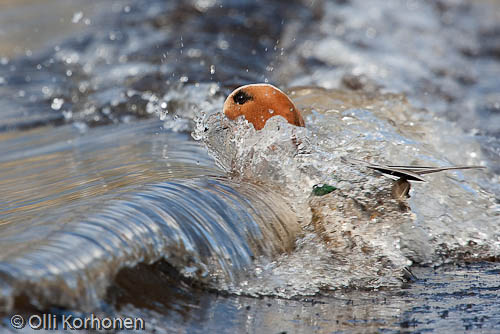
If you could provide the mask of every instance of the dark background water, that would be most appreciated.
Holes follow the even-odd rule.
[[[143,191],[142,185],[170,178],[220,175],[202,149],[185,135],[192,130],[194,114],[205,107],[218,108],[226,92],[241,84],[268,81],[281,86],[306,85],[354,88],[369,92],[378,89],[407,94],[412,104],[453,121],[479,141],[493,172],[500,167],[500,39],[500,5],[489,1],[196,1],[95,1],[85,5],[75,2],[62,8],[59,3],[33,4],[28,1],[14,5],[2,3],[0,31],[10,39],[2,40],[0,71],[0,126],[2,142],[3,185],[2,235],[6,243],[16,241],[22,230],[33,231],[30,221],[44,234],[50,220],[63,219],[66,224],[81,213],[69,204],[76,196],[90,200],[80,211],[93,206],[93,201],[127,200],[120,192]],[[498,263],[458,264],[437,268],[413,268],[416,280],[403,289],[375,291],[342,291],[292,300],[219,295],[217,291],[207,291],[178,273],[179,267],[155,258],[148,262],[124,257],[139,266],[118,270],[99,305],[90,307],[90,311],[145,317],[150,332],[319,332],[472,332],[495,333],[500,325]],[[3,307],[5,330],[11,330],[7,320],[12,312],[63,311],[48,304],[37,305],[30,298],[38,285],[43,291],[42,276],[11,304]],[[120,143],[129,129],[112,127],[122,123],[141,124],[143,118],[162,118],[174,132],[162,132],[168,139],[153,138],[154,131],[132,125],[136,137]],[[62,174],[57,164],[68,166],[67,178],[85,186],[72,191],[58,189],[40,193],[40,200],[26,204],[26,197],[36,197],[29,189],[41,189]],[[15,15],[27,21],[35,16],[34,27],[23,28],[18,46],[8,17]],[[35,271],[27,271],[18,277],[7,267],[2,273],[2,297],[10,295],[16,279]],[[176,166],[164,166],[165,147],[175,146],[179,152],[167,150]],[[28,176],[22,166],[35,176],[24,189],[14,185]],[[101,185],[119,190],[102,197]],[[86,304],[72,304],[74,311],[89,310]],[[43,270],[51,266],[49,257],[41,262]],[[52,19],[43,11],[55,13],[62,20]],[[88,252],[76,257],[84,264]],[[89,279],[88,284],[99,286],[99,282]],[[110,165],[98,162],[105,156]],[[122,156],[117,154],[116,147],[121,147]],[[49,293],[45,300],[56,299]],[[55,163],[44,167],[43,161]]]

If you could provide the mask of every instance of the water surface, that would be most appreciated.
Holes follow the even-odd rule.
[[[498,325],[498,264],[498,256],[499,150],[497,113],[499,67],[497,41],[499,6],[492,1],[421,2],[373,1],[368,9],[364,1],[307,2],[197,1],[134,1],[66,3],[51,12],[61,20],[41,16],[43,38],[29,26],[16,36],[15,25],[1,23],[0,30],[8,34],[0,64],[0,192],[0,307],[8,330],[8,316],[15,312],[85,312],[146,317],[149,332],[187,331],[192,332],[397,332],[450,331],[493,332]],[[265,81],[285,87],[307,84],[334,89],[296,88],[288,91],[305,114],[307,129],[297,130],[275,119],[260,135],[241,122],[221,127],[220,109],[226,93],[239,84]],[[339,163],[342,156],[402,164],[479,164],[489,167],[485,172],[456,172],[429,177],[429,182],[413,186],[410,199],[402,204],[390,198],[391,181],[361,168]],[[25,2],[5,7],[1,14],[29,19],[37,4]],[[313,184],[332,183],[340,190],[324,197],[310,197]],[[289,140],[291,133],[302,141],[299,149]]]

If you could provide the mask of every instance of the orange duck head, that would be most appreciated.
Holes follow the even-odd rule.
[[[224,113],[229,119],[234,120],[240,116],[244,116],[247,121],[253,124],[255,130],[261,130],[265,125],[268,119],[274,116],[282,116],[291,124],[297,126],[304,127],[305,123],[299,110],[295,106],[289,97],[279,89],[269,84],[250,84],[235,89],[227,98],[224,103]]]

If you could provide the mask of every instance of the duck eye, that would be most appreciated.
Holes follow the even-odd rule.
[[[244,91],[243,90],[239,90],[233,97],[233,99],[236,104],[240,104],[241,105],[247,102],[248,101],[253,99],[252,96],[251,96]]]

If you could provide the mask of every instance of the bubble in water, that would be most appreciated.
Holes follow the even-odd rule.
[[[210,74],[213,74],[211,75],[215,74],[216,71],[215,66],[216,65],[211,65],[210,68]]]

